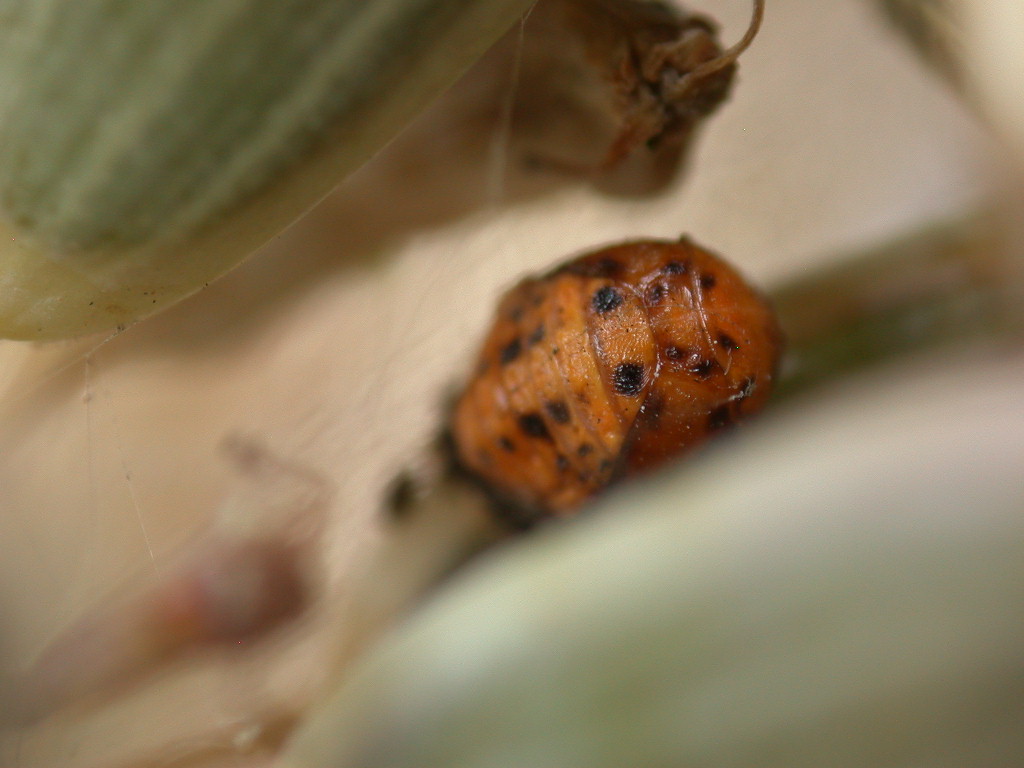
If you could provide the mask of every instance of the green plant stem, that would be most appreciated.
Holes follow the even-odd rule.
[[[772,295],[787,339],[787,350],[777,396],[789,397],[830,380],[882,362],[945,345],[954,353],[957,346],[999,339],[1016,345],[1024,336],[1020,302],[1013,299],[1020,282],[1010,252],[990,214],[981,214],[964,219],[931,226],[866,251],[777,289]]]

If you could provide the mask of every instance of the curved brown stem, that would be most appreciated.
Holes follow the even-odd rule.
[[[754,6],[751,20],[747,30],[741,39],[735,44],[718,56],[702,64],[684,75],[676,84],[674,90],[680,94],[684,93],[695,83],[733,64],[738,58],[750,45],[756,37],[760,29],[764,17],[765,0],[754,0]]]

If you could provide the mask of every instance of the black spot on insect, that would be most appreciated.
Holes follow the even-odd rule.
[[[520,416],[518,420],[519,426],[523,433],[530,437],[550,440],[551,436],[543,419],[539,413],[531,412]]]
[[[678,275],[687,273],[689,269],[688,265],[682,262],[676,261],[670,261],[662,267],[662,273],[669,275]]]
[[[548,401],[545,405],[545,409],[549,415],[556,423],[565,424],[570,421],[570,414],[567,406],[564,401]]]
[[[717,280],[713,274],[705,273],[700,276],[699,281],[701,288],[707,290],[715,287]]]
[[[527,338],[527,342],[528,346],[534,346],[544,339],[545,330],[543,325],[539,325]]]
[[[592,305],[595,311],[602,315],[620,306],[623,302],[622,296],[616,288],[609,286],[604,286],[595,292],[592,299]]]
[[[583,443],[578,446],[577,451],[577,455],[580,457],[585,457],[593,452],[594,449],[592,445],[588,443]]]
[[[618,260],[608,257],[598,259],[586,259],[579,262],[574,262],[564,268],[564,271],[586,277],[613,278],[622,273],[622,265]]]
[[[658,282],[649,287],[645,295],[645,300],[648,305],[656,305],[660,303],[667,294],[668,290],[667,286],[663,283]]]
[[[707,424],[709,431],[716,431],[722,429],[730,424],[732,419],[729,409],[727,405],[721,405],[712,410],[709,415]]]
[[[517,337],[508,343],[500,352],[500,361],[503,365],[510,363],[520,356],[522,349],[521,340]]]
[[[611,459],[605,459],[600,462],[599,468],[599,472],[604,473],[612,469],[613,463]]]
[[[697,357],[690,359],[686,368],[691,373],[699,378],[703,379],[707,378],[720,367],[716,360],[712,359],[704,359]]]
[[[551,354],[554,355],[558,355],[560,351],[560,347],[553,347],[551,350]]]
[[[719,332],[717,339],[718,342],[723,348],[736,350],[740,347],[731,336],[723,332]]]
[[[525,311],[522,306],[515,306],[509,313],[509,318],[513,323],[517,323],[521,321]]]
[[[613,374],[613,381],[615,389],[619,394],[629,396],[636,396],[641,390],[643,385],[644,373],[644,365],[637,363],[622,363],[615,367]]]
[[[516,447],[512,440],[505,436],[501,436],[498,441],[501,448],[506,452],[511,453],[515,451]]]
[[[556,457],[556,465],[559,470],[564,472],[569,469],[570,465],[569,461],[564,455],[558,454]]]

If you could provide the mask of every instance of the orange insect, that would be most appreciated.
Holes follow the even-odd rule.
[[[575,259],[542,277],[523,281],[502,299],[494,326],[484,342],[477,373],[456,402],[451,429],[458,464],[482,482],[496,500],[520,519],[569,514],[616,480],[653,468],[694,448],[716,433],[764,407],[781,352],[781,334],[772,310],[763,297],[725,262],[684,238],[677,242],[646,240],[611,246]]]

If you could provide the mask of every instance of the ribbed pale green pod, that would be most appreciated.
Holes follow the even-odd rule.
[[[1024,415],[1018,393],[1024,359],[1005,364],[978,357],[967,370],[937,381],[922,377],[859,397],[834,398],[792,413],[682,473],[625,489],[587,518],[538,535],[471,571],[367,659],[292,745],[284,764],[291,768],[655,768],[705,766],[721,768],[947,768],[1018,765],[1024,745],[1024,520],[1024,483]]]
[[[531,4],[528,0],[47,0],[0,0],[0,337],[59,338],[115,327],[160,309],[220,275],[303,212],[400,129],[410,117],[480,55]]]

